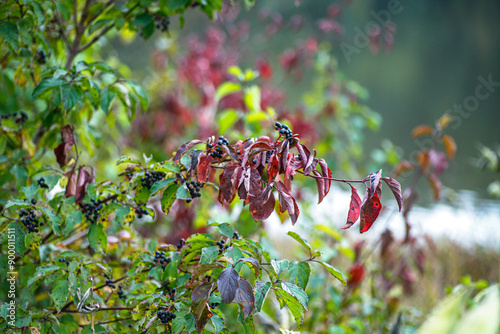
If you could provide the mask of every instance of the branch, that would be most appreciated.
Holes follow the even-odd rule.
[[[106,311],[125,310],[132,310],[135,308],[133,307],[108,307],[106,308],[100,308],[94,312]],[[76,310],[61,310],[60,313],[83,313]]]
[[[54,9],[56,20],[60,28],[64,43],[69,51],[71,49],[71,45],[65,33],[63,25],[61,19],[57,10],[57,2],[54,0],[53,0],[55,7],[55,11]]]
[[[116,25],[113,23],[105,28],[99,33],[90,41],[84,45],[77,49],[78,53],[83,51],[92,45],[103,36]],[[137,4],[131,8],[125,13],[124,18],[128,17],[139,5]],[[89,25],[91,21],[92,22],[93,21],[89,20]]]

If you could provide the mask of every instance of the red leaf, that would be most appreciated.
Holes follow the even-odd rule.
[[[350,206],[347,219],[347,223],[342,227],[342,229],[346,229],[352,226],[358,219],[360,215],[361,209],[361,199],[356,189],[351,185],[350,184],[351,190],[351,199]]]
[[[287,210],[290,216],[293,225],[295,224],[298,218],[300,211],[295,200],[288,191],[283,183],[280,181],[276,184],[279,195],[280,212],[282,213]]]
[[[182,145],[181,146],[177,151],[175,156],[174,157],[173,161],[176,162],[178,162],[181,158],[183,154],[196,145],[202,143],[202,141],[200,140],[194,139],[196,140],[192,140]]]
[[[62,143],[53,150],[56,156],[56,159],[60,167],[64,167],[67,163],[67,153],[72,147],[75,143],[75,139],[73,131],[74,127],[71,125],[63,125],[61,128]]]
[[[360,223],[360,233],[363,233],[369,230],[372,225],[379,215],[382,208],[379,197],[376,192],[372,196],[367,198],[367,200],[363,204],[361,208]]]
[[[311,173],[316,167],[317,163],[317,159],[314,159],[316,155],[316,150],[313,150],[313,154],[309,155],[309,157],[306,164],[304,168],[304,173],[307,175]]]
[[[213,173],[212,170],[215,171],[211,166],[213,159],[210,155],[207,155],[204,151],[200,156],[198,165],[197,170],[197,177],[199,182],[206,183],[208,178],[209,178],[209,175]]]
[[[382,180],[388,185],[392,192],[398,204],[399,210],[401,212],[403,201],[401,187],[400,183],[396,180],[390,177],[383,177]]]
[[[281,148],[280,153],[279,152],[281,158],[279,171],[280,173],[284,173],[286,171],[286,167],[288,162],[288,158],[289,146],[288,140],[285,140],[282,144]]]
[[[267,180],[272,183],[278,174],[279,170],[279,161],[276,152],[272,154],[269,160],[267,171]]]
[[[263,191],[259,197],[251,197],[250,202],[249,209],[252,216],[256,221],[262,221],[266,219],[271,215],[274,210],[275,206],[275,198],[272,192],[272,186],[268,185],[268,187]]]
[[[219,190],[218,199],[221,204],[228,203],[232,202],[236,194],[236,189],[233,185],[232,179],[236,169],[239,166],[235,165],[229,165],[224,168],[223,172],[219,175]]]

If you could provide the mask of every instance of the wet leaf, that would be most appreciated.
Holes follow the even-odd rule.
[[[367,198],[363,204],[361,208],[360,223],[360,233],[363,233],[369,230],[372,225],[379,215],[382,208],[379,197],[376,192],[372,196]]]
[[[217,283],[218,289],[221,295],[222,301],[227,304],[231,303],[234,299],[236,294],[236,290],[238,289],[239,285],[239,281],[240,277],[238,273],[235,269],[231,267],[232,268],[227,268],[222,271],[218,278]]]

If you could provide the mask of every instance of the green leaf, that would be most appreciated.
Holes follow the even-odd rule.
[[[224,111],[220,114],[218,118],[219,128],[220,133],[225,133],[238,121],[239,117],[238,112],[233,109],[229,109]]]
[[[23,224],[19,221],[15,221],[10,224],[9,225],[9,231],[14,231],[14,235],[15,235],[14,241],[15,251],[16,255],[21,256],[26,252],[25,240],[26,234],[27,236],[27,231]]]
[[[280,261],[275,260],[271,260],[271,264],[273,268],[277,275],[278,276],[288,268],[289,264],[289,260],[285,259],[283,260],[278,260]]]
[[[66,236],[70,234],[74,227],[76,225],[82,222],[82,213],[80,210],[76,210],[67,214],[65,224],[63,228],[63,235]]]
[[[307,240],[303,238],[296,233],[292,231],[288,231],[290,232],[286,233],[297,241],[303,246],[307,249],[308,249],[310,255],[312,253],[312,249],[310,245],[307,241]]]
[[[171,185],[164,191],[161,202],[162,209],[166,216],[169,212],[171,207],[176,199],[176,194],[178,186],[176,185]]]
[[[266,283],[256,280],[255,283],[254,296],[255,294],[255,306],[256,312],[260,312],[268,292],[270,290],[271,286],[271,282],[266,282]]]
[[[252,315],[248,316],[245,320],[244,313],[241,306],[240,307],[240,312],[239,312],[237,320],[242,326],[245,334],[252,334],[256,333],[253,317]]]
[[[123,205],[115,210],[115,221],[121,224],[125,221],[126,216],[130,213],[130,206],[126,205]]]
[[[41,244],[41,235],[38,233],[28,233],[25,238],[25,244],[26,248],[28,248],[34,250],[38,248]]]
[[[318,262],[324,266],[332,275],[336,278],[345,286],[346,286],[346,282],[343,276],[339,271],[329,264],[324,262],[318,261],[316,262]]]
[[[31,206],[33,205],[29,202],[17,199],[11,199],[13,200],[9,200],[5,205],[5,209],[6,209],[10,207],[16,207],[20,206],[21,207]]]
[[[149,100],[147,95],[145,91],[141,86],[134,82],[130,80],[128,80],[128,82],[132,88],[134,92],[138,98],[142,108],[145,112],[148,108],[149,104]]]
[[[307,285],[309,278],[311,270],[310,269],[309,263],[301,261],[292,261],[289,266],[288,269],[290,276],[290,281],[294,283],[297,281],[297,285],[303,289],[305,289]]]
[[[304,315],[304,308],[300,302],[293,296],[286,291],[279,288],[275,289],[275,293],[280,303],[281,309],[285,305],[287,305],[299,326],[302,322],[302,319]]]
[[[191,200],[191,198],[189,192],[185,186],[184,184],[178,187],[176,193],[176,198],[179,199],[187,200]]]
[[[57,78],[43,78],[35,88],[32,93],[32,98],[35,99],[41,94],[47,90],[48,89],[53,87],[60,86],[64,85],[66,83],[63,79]]]
[[[19,31],[17,25],[11,22],[5,21],[1,21],[0,24],[0,34],[4,39],[4,40],[10,44],[13,49],[17,51],[19,48]]]
[[[471,289],[468,287],[462,287],[442,300],[427,318],[423,325],[419,327],[418,333],[427,334],[456,333],[452,330],[462,316],[462,313],[465,308],[468,299],[471,293]]]
[[[64,110],[68,112],[69,111],[77,104],[82,97],[81,92],[77,91],[74,86],[69,84],[66,84],[61,86],[61,95],[62,97]]]
[[[116,93],[112,91],[110,91],[109,87],[104,87],[101,92],[101,99],[100,106],[102,111],[107,115],[108,115],[110,107],[112,101],[116,95]]]
[[[162,189],[173,182],[176,181],[176,178],[167,178],[167,179],[157,182],[153,184],[150,190],[150,196],[154,196],[160,189]]]
[[[232,66],[227,69],[227,71],[228,73],[233,75],[241,81],[244,81],[245,77],[243,72],[239,67],[235,66]]]
[[[301,288],[292,283],[286,282],[282,282],[281,284],[281,288],[288,293],[293,296],[301,303],[303,307],[307,310],[308,306],[308,297],[304,290]]]
[[[141,204],[145,204],[148,200],[150,196],[150,189],[146,187],[139,183],[137,186],[135,193],[135,199],[136,203]]]
[[[41,266],[37,267],[35,272],[28,280],[27,285],[28,287],[41,278],[45,277],[48,274],[58,270],[61,269],[59,266],[53,265],[49,265],[45,266]]]
[[[66,275],[65,275],[60,279],[58,280],[54,286],[51,293],[49,294],[50,296],[53,300],[57,310],[60,311],[65,304],[69,296],[69,280],[68,280]]]
[[[28,173],[26,169],[21,166],[16,164],[10,170],[11,174],[13,174],[17,182],[22,186],[26,184],[28,177]]]
[[[209,246],[211,247],[206,247],[202,249],[202,253],[201,255],[199,264],[201,265],[202,264],[209,263],[219,255],[219,247],[217,246]]]
[[[224,320],[214,313],[212,317],[210,319],[214,328],[214,333],[218,334],[219,333],[223,331],[225,325]]]
[[[22,186],[21,191],[25,193],[27,199],[33,199],[40,188],[40,187],[37,183],[33,182],[30,187],[23,187]]]
[[[56,174],[50,174],[45,176],[44,175],[45,183],[48,185],[49,189],[48,187],[49,192],[51,190],[56,186],[59,181],[61,177],[60,175]]]
[[[57,235],[61,235],[61,229],[60,224],[62,221],[62,219],[51,210],[47,208],[41,208],[41,210],[48,216],[50,223],[51,221],[53,232]]]
[[[172,11],[185,8],[190,5],[191,1],[192,0],[169,0],[168,5],[169,10]]]
[[[107,237],[106,233],[103,229],[103,225],[96,223],[91,223],[89,228],[88,235],[88,240],[90,245],[96,252],[101,253],[103,251],[105,252],[107,248]],[[98,248],[100,244],[102,251]]]
[[[128,156],[122,156],[117,160],[116,164],[117,166],[124,163],[128,163],[141,165],[141,161],[139,159],[135,159]]]
[[[257,85],[253,85],[245,89],[244,98],[245,105],[247,106],[250,111],[260,111],[261,109],[261,93],[260,89]]]
[[[219,101],[226,96],[239,91],[242,89],[241,84],[232,82],[223,82],[217,89],[215,96],[216,101]]]
[[[495,334],[499,332],[500,326],[500,317],[498,316],[500,313],[500,300],[499,285],[494,285],[483,291],[484,296],[480,303],[469,310],[463,315],[455,326],[453,332],[455,334],[479,333],[484,334]]]
[[[222,223],[220,224],[214,221],[212,221],[207,224],[207,225],[211,226],[215,226],[219,231],[220,233],[229,238],[232,238],[234,233],[234,231],[231,225],[227,223]]]

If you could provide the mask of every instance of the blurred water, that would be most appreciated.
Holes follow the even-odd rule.
[[[465,247],[473,247],[477,245],[500,249],[500,203],[495,201],[479,199],[474,192],[466,191],[458,192],[460,203],[457,207],[439,203],[426,208],[417,206],[412,209],[409,218],[412,225],[412,233],[416,236],[427,234],[436,240],[443,239],[448,239]],[[284,235],[291,230],[307,234],[313,223],[326,225],[338,231],[344,236],[351,239],[365,239],[376,241],[387,228],[391,229],[395,237],[399,239],[403,238],[405,232],[402,214],[398,213],[396,202],[391,198],[384,198],[382,202],[385,208],[380,216],[369,231],[363,234],[359,234],[359,222],[347,230],[340,230],[345,223],[350,200],[350,192],[335,186],[320,205],[313,204],[312,216],[310,220],[302,216],[294,227],[288,222],[281,224],[276,216],[270,217],[269,222],[266,226],[272,236]],[[312,201],[316,202],[317,194],[310,194]]]

